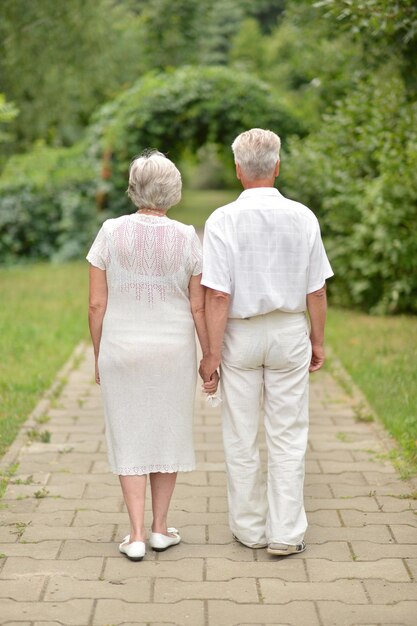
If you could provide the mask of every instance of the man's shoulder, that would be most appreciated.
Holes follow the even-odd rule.
[[[280,198],[280,202],[282,202],[284,206],[286,206],[296,212],[302,215],[306,215],[308,217],[314,218],[316,217],[311,209],[307,206],[298,200],[294,200],[285,196],[281,195]]]
[[[281,195],[280,200],[285,207],[305,218],[312,221],[317,221],[317,218],[313,211],[308,207],[300,202],[286,197]]]

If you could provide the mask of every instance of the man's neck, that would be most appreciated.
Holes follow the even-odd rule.
[[[271,181],[271,179],[259,179],[261,180],[249,181],[247,180],[241,181],[244,189],[261,188],[274,187],[274,185],[275,179]]]

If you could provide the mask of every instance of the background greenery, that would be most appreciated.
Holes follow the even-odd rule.
[[[414,0],[358,0],[97,0],[88,3],[81,0],[3,0],[0,4],[0,263],[11,268],[0,271],[0,294],[10,299],[16,318],[20,307],[36,319],[31,283],[20,295],[19,279],[36,282],[40,271],[47,283],[76,265],[36,265],[37,260],[65,261],[82,257],[102,220],[132,210],[125,193],[129,160],[146,147],[158,147],[179,164],[186,185],[182,204],[174,209],[171,216],[201,226],[211,210],[238,195],[229,145],[236,134],[249,126],[270,127],[283,136],[283,150],[279,188],[288,196],[305,203],[318,215],[336,278],[328,283],[332,305],[359,312],[336,311],[330,319],[329,334],[335,349],[392,432],[396,432],[409,459],[413,458],[416,426],[415,400],[405,387],[416,384],[410,372],[416,370],[410,348],[415,348],[414,317],[417,310],[417,129],[417,13]],[[80,328],[69,335],[67,346],[83,334]],[[34,375],[40,392],[49,378]],[[405,317],[374,317],[391,314],[409,314]],[[358,343],[349,343],[348,327]],[[15,340],[10,322],[5,331]],[[31,403],[21,405],[22,416]],[[397,412],[393,398],[400,397]]]
[[[187,174],[184,182],[194,188],[234,186],[224,171],[233,169],[229,146],[235,134],[250,126],[267,126],[281,133],[284,141],[280,187],[287,195],[308,204],[319,216],[325,240],[337,277],[330,290],[333,303],[376,313],[417,313],[417,240],[413,231],[417,216],[417,102],[417,14],[413,0],[362,0],[354,3],[343,0],[138,0],[55,3],[51,0],[4,0],[0,6],[0,92],[5,93],[0,102],[0,167],[0,262],[32,258],[76,259],[82,253],[102,219],[131,210],[125,192],[128,165],[132,157],[146,147],[157,146],[176,160]],[[48,228],[37,224],[48,215]]]

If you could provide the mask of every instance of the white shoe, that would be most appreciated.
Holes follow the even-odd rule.
[[[179,544],[181,540],[181,538],[176,528],[168,528],[167,532],[175,536],[170,536],[159,533],[152,532],[150,535],[149,542],[150,547],[155,551],[160,552],[164,551],[170,547]]]
[[[278,543],[272,543],[268,544],[267,551],[270,554],[278,556],[287,556],[293,554],[300,553],[306,550],[306,545],[304,541],[300,543],[295,545],[282,544]]]
[[[119,546],[119,551],[126,556],[129,560],[136,561],[141,561],[145,555],[146,551],[145,543],[140,541],[136,541],[129,543],[130,539],[130,534],[124,538],[123,542]]]

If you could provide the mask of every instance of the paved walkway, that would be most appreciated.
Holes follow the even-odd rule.
[[[356,400],[347,395],[327,371],[312,376],[310,444],[307,463],[306,502],[310,525],[307,536],[308,550],[302,554],[280,559],[269,556],[264,550],[253,551],[233,542],[227,525],[224,465],[218,411],[207,407],[200,395],[196,402],[195,439],[199,469],[179,476],[169,523],[181,529],[183,544],[164,553],[149,552],[143,562],[133,563],[118,554],[117,545],[127,532],[128,523],[117,478],[108,473],[104,442],[99,390],[93,383],[91,349],[81,347],[71,364],[62,372],[48,400],[42,401],[6,457],[2,468],[17,460],[19,464],[0,511],[0,623],[16,626],[90,625],[183,626],[329,626],[366,625],[415,626],[417,622],[417,536],[416,499],[416,484],[401,481],[389,462],[377,458],[385,449],[378,427],[357,420]],[[27,429],[32,429],[32,443],[28,444]]]

